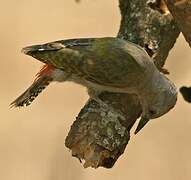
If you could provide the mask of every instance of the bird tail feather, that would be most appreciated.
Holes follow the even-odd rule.
[[[39,94],[48,86],[53,79],[52,78],[49,73],[51,71],[51,67],[48,65],[44,65],[43,67],[37,75],[36,79],[35,80],[31,86],[22,94],[14,101],[9,105],[12,107],[21,107],[30,105]]]

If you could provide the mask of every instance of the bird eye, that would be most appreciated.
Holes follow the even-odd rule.
[[[154,110],[149,110],[150,115],[152,115],[156,114],[156,111]]]

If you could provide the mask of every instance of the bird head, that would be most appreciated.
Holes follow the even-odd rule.
[[[160,89],[160,87],[158,87],[158,92],[152,95],[148,95],[148,98],[143,99],[141,103],[142,105],[142,115],[138,125],[135,131],[135,134],[137,134],[147,123],[150,119],[154,119],[159,117],[165,114],[171,109],[175,106],[177,99],[177,91],[175,85],[170,81],[166,78],[167,82],[167,87],[166,85],[164,89]]]

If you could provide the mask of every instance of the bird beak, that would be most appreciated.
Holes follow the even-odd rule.
[[[149,118],[143,117],[141,117],[141,120],[140,120],[138,125],[134,133],[136,134],[146,125],[149,120]]]

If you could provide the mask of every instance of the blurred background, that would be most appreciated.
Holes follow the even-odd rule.
[[[191,179],[191,109],[191,104],[186,103],[179,94],[179,96],[176,107],[164,116],[150,123],[136,136],[132,134],[131,140],[125,152],[112,169],[106,169],[100,168],[96,170],[89,168],[85,170],[76,158],[71,157],[71,153],[64,145],[65,138],[73,121],[88,98],[86,91],[83,87],[71,83],[59,84],[53,84],[43,93],[39,97],[32,105],[26,108],[16,109],[10,109],[9,104],[29,86],[33,80],[35,75],[40,68],[42,64],[36,60],[32,58],[20,53],[21,48],[25,46],[67,38],[88,37],[115,36],[118,32],[120,21],[120,13],[118,7],[118,0],[84,0],[80,3],[75,3],[74,0],[28,0],[20,0],[14,1],[9,0],[5,1],[1,1],[0,12],[0,20],[1,24],[0,33],[0,47],[1,51],[0,56],[0,119],[0,180],[72,180],[79,179],[88,180],[119,180],[124,179],[147,180],[178,180],[182,179],[187,180]],[[171,72],[170,77],[176,84],[179,87],[186,84],[191,86],[191,55],[189,47],[185,42],[181,35],[169,56],[165,67]]]

